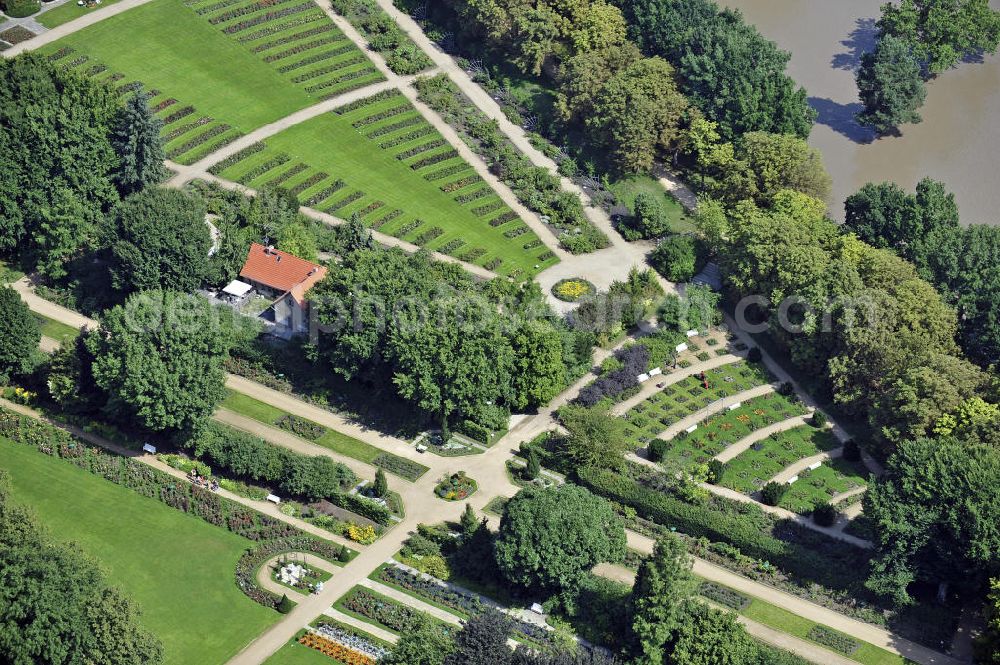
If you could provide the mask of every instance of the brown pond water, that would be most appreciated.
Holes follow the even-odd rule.
[[[835,219],[843,219],[843,199],[868,181],[891,180],[910,191],[924,175],[943,181],[955,193],[963,223],[1000,224],[1000,178],[997,174],[1000,157],[1000,56],[989,56],[978,62],[965,62],[929,83],[926,103],[920,111],[924,122],[902,127],[902,136],[873,140],[869,132],[852,121],[854,113],[860,109],[854,77],[861,53],[873,47],[875,23],[882,0],[719,0],[722,4],[742,10],[748,21],[792,55],[788,73],[806,89],[819,116],[808,141],[823,152],[825,164],[834,181],[828,208]],[[1000,8],[1000,0],[990,0],[993,8]]]

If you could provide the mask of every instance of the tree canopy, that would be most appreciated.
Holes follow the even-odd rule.
[[[937,74],[957,64],[962,57],[980,51],[995,52],[1000,42],[1000,12],[990,8],[988,0],[902,0],[898,4],[888,3],[881,6],[882,14],[877,24],[881,38],[894,37],[910,45],[921,62],[925,63],[930,73]]]
[[[582,575],[598,563],[619,561],[625,556],[625,533],[620,521],[607,502],[579,486],[568,484],[542,489],[531,487],[522,490],[506,505],[495,548],[497,562],[503,575],[514,584],[529,589],[539,588],[551,591],[571,591],[577,586]]]
[[[918,123],[922,120],[917,110],[923,104],[926,94],[920,63],[909,42],[887,34],[879,40],[873,53],[864,53],[856,79],[860,98],[865,108],[857,115],[858,122],[871,127],[879,134],[893,133],[900,124]]]
[[[59,70],[41,55],[29,53],[0,62],[0,204],[0,252],[18,251],[19,257],[28,269],[38,268],[45,274],[60,278],[65,272],[65,263],[94,247],[99,225],[104,215],[119,199],[111,178],[119,163],[109,138],[110,129],[117,112],[117,101],[111,89]]]
[[[41,337],[39,322],[15,290],[7,286],[0,286],[0,377],[8,377],[13,374],[21,374],[30,370],[38,353],[38,347]]]
[[[166,170],[163,163],[166,157],[161,136],[163,123],[152,111],[149,105],[149,95],[141,91],[131,96],[116,116],[111,132],[110,139],[119,161],[113,177],[122,195],[132,194],[146,187],[157,184],[166,176]]]
[[[867,585],[873,591],[903,604],[910,603],[907,586],[914,580],[936,583],[948,582],[968,590],[978,590],[986,586],[988,577],[1000,575],[1000,536],[996,521],[1000,511],[1000,453],[997,448],[940,438],[902,441],[887,466],[885,475],[875,480],[864,497],[864,514],[874,521],[876,536],[876,551]]]
[[[211,414],[224,396],[225,373],[222,365],[237,337],[233,315],[212,306],[204,299],[198,296],[156,290],[134,294],[124,304],[108,310],[101,321],[101,328],[87,339],[88,347],[95,358],[92,369],[95,381],[109,396],[108,409],[128,418],[136,418],[140,425],[153,431],[179,431],[197,429]]]
[[[138,607],[118,590],[109,586],[97,564],[75,547],[57,542],[39,524],[31,512],[13,502],[7,474],[0,470],[0,567],[5,573],[5,582],[0,587],[0,650],[6,662],[57,665],[84,662],[110,665],[159,664],[163,659],[162,647],[158,639],[143,628]]]
[[[199,287],[206,272],[212,240],[205,219],[206,210],[203,202],[197,197],[178,190],[155,187],[142,190],[124,199],[114,210],[105,233],[112,257],[110,269],[114,288],[127,293],[158,288],[189,292]]]
[[[732,140],[746,132],[759,131],[808,137],[816,113],[808,106],[805,89],[797,86],[785,72],[790,55],[765,38],[736,11],[719,9],[712,0],[631,0],[624,4],[624,13],[630,24],[630,35],[646,54],[662,56],[676,68],[682,93],[710,120],[717,122],[723,139]]]

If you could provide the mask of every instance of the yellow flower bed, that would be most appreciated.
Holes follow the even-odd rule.
[[[553,290],[554,295],[561,300],[569,302],[575,302],[588,295],[595,292],[595,288],[591,283],[582,279],[565,279],[554,285]]]

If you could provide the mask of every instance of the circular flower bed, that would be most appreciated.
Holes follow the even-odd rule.
[[[594,294],[597,288],[590,282],[581,278],[570,278],[558,281],[552,288],[553,295],[558,299],[565,302],[576,302],[587,296]]]
[[[461,501],[472,495],[478,488],[477,482],[466,476],[464,471],[459,471],[441,481],[435,488],[435,492],[440,498],[450,501]]]

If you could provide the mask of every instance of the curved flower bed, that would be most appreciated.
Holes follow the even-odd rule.
[[[577,302],[585,297],[596,293],[596,287],[590,282],[582,278],[569,278],[558,281],[552,288],[552,294],[558,299],[565,302]]]
[[[266,561],[277,555],[293,552],[303,552],[312,553],[331,562],[344,562],[350,559],[350,551],[345,547],[325,541],[314,540],[310,537],[303,536],[276,539],[263,542],[256,547],[246,550],[237,563],[235,571],[235,582],[242,592],[256,602],[272,609],[277,609],[282,597],[265,589],[257,583],[257,572]]]

